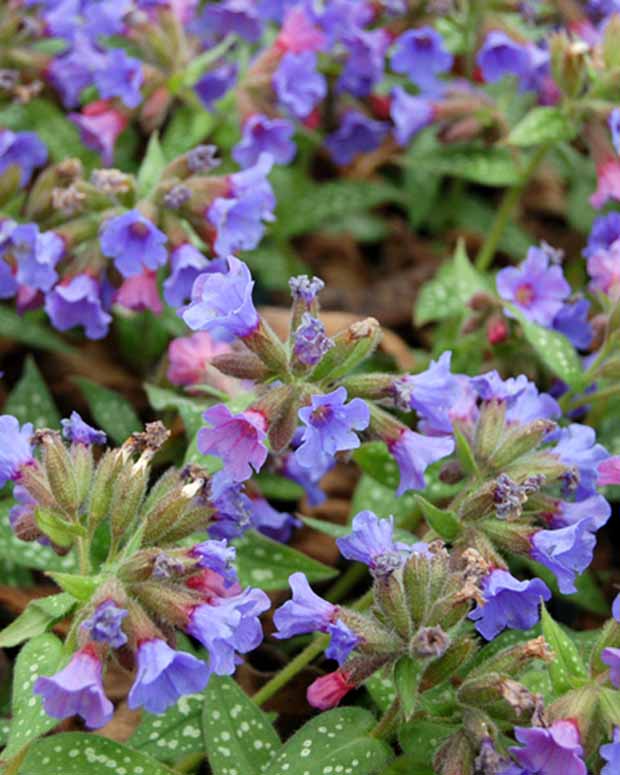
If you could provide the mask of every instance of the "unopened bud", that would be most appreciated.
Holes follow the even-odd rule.
[[[551,57],[551,67],[554,80],[559,87],[561,92],[570,97],[577,97],[581,93],[587,74],[587,57],[589,50],[588,45],[581,39],[570,40],[565,33],[558,33],[551,36],[549,46]]]
[[[262,361],[254,353],[248,352],[233,352],[224,353],[217,355],[210,359],[210,365],[217,369],[224,374],[239,379],[246,379],[261,382],[269,376],[269,371]]]
[[[376,577],[374,588],[375,601],[379,609],[380,618],[388,627],[393,628],[405,639],[409,639],[412,625],[403,587],[398,572]]]
[[[98,464],[93,477],[88,512],[88,520],[89,530],[92,534],[97,526],[105,519],[108,514],[111,501],[113,484],[120,471],[122,463],[121,455],[115,450],[109,450],[104,453]]]
[[[492,345],[496,345],[502,343],[508,338],[509,332],[509,327],[505,318],[500,315],[494,315],[489,318],[486,327],[487,341]]]
[[[411,650],[414,655],[421,658],[434,658],[441,657],[446,651],[450,644],[450,639],[441,627],[437,625],[432,627],[424,627],[419,630],[411,642]]]
[[[78,490],[73,468],[72,461],[59,433],[53,431],[39,432],[38,440],[41,442],[43,465],[46,471],[51,491],[57,503],[70,515],[74,516],[79,504]]]
[[[443,464],[439,474],[440,481],[446,484],[456,484],[463,480],[465,473],[459,460],[454,460]]]
[[[620,68],[620,49],[618,45],[618,40],[620,40],[620,14],[614,12],[606,21],[604,28],[602,46],[602,56],[606,71]]]
[[[523,425],[517,424],[508,430],[504,438],[490,458],[490,462],[497,470],[501,470],[506,466],[539,446],[546,436],[556,428],[556,423],[550,420],[540,419]]]
[[[473,775],[474,751],[467,737],[464,732],[460,731],[450,736],[441,746],[434,757],[433,764],[433,771],[438,775]]]
[[[506,401],[492,400],[483,403],[481,408],[478,422],[476,428],[474,443],[474,453],[477,459],[485,462],[490,459],[493,453],[496,449],[505,428],[506,406]]]
[[[377,320],[373,318],[368,318],[362,321],[352,324],[348,329],[333,337],[334,345],[325,355],[312,374],[312,380],[321,380],[328,377],[332,380],[344,376],[359,365],[373,353],[381,340],[382,334],[380,326]]]
[[[276,374],[286,373],[288,369],[288,356],[284,344],[269,325],[261,316],[258,327],[242,339],[244,343],[263,363],[270,371]]]
[[[474,638],[461,638],[449,644],[446,650],[440,658],[436,659],[429,664],[424,674],[422,684],[424,691],[442,683],[457,672],[467,661],[477,648]]]

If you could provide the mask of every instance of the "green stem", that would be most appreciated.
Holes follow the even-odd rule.
[[[393,731],[394,725],[398,717],[400,708],[400,703],[397,697],[392,703],[374,728],[370,731],[370,736],[381,739],[385,739],[390,737]]]
[[[515,208],[527,184],[549,149],[549,145],[543,144],[535,151],[530,159],[519,183],[506,191],[489,232],[478,254],[475,264],[477,269],[481,271],[487,270],[491,264],[497,249],[498,245],[502,238]]]
[[[80,571],[81,575],[87,575],[91,572],[90,553],[90,544],[88,540],[89,539],[79,538],[77,540],[77,546]]]

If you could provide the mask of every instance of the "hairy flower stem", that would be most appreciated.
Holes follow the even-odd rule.
[[[394,731],[394,727],[398,717],[400,708],[400,703],[399,698],[395,698],[375,727],[370,732],[370,736],[381,739],[386,739],[390,738]]]
[[[514,186],[505,192],[494,221],[476,258],[475,265],[478,270],[483,271],[487,270],[493,261],[498,245],[503,236],[515,208],[529,181],[549,150],[549,144],[542,144],[534,153],[529,161],[520,181]]]
[[[303,650],[276,675],[253,695],[253,700],[261,706],[289,682],[318,656],[323,652],[329,642],[329,636],[322,634],[315,637],[311,643]],[[363,610],[369,606],[372,601],[372,590],[369,590],[352,608],[359,610]]]

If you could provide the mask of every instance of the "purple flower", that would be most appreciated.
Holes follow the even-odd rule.
[[[485,600],[484,605],[479,605],[469,614],[469,618],[477,622],[476,629],[487,640],[493,640],[504,628],[527,630],[534,626],[539,619],[539,607],[541,600],[548,600],[552,595],[546,584],[539,579],[519,581],[508,572],[500,569],[495,569],[483,580],[482,589]]]
[[[141,61],[129,56],[121,49],[114,49],[108,52],[102,65],[94,74],[94,81],[102,98],[118,98],[129,108],[135,108],[140,104],[142,97],[140,90],[144,80]]]
[[[197,638],[209,652],[211,670],[218,675],[230,675],[234,673],[237,662],[236,652],[244,654],[256,648],[261,642],[263,638],[262,626],[258,617],[270,608],[270,600],[263,590],[248,588],[240,594],[225,598],[217,598],[214,604],[201,605],[193,609],[186,628],[188,633]]]
[[[221,2],[207,5],[201,18],[201,27],[211,35],[222,37],[232,33],[236,34],[250,42],[255,42],[260,38],[262,31],[261,21],[255,0],[221,0]]]
[[[612,605],[612,615],[615,620],[620,623],[620,593],[615,598]]]
[[[558,440],[553,452],[564,464],[575,467],[579,474],[579,484],[578,495],[580,499],[595,491],[598,477],[597,469],[599,464],[610,456],[607,451],[601,444],[596,443],[596,433],[591,427],[574,423],[559,431]]]
[[[216,238],[214,244],[215,253],[219,256],[229,256],[240,250],[250,250],[257,246],[264,233],[264,221],[274,221],[273,210],[275,206],[275,198],[267,177],[273,165],[273,159],[269,153],[262,153],[254,166],[230,176],[231,195],[216,198],[208,209],[207,218],[216,230]]]
[[[620,108],[614,108],[609,115],[609,125],[613,146],[617,154],[620,155]]]
[[[601,771],[601,775],[616,775],[620,770],[620,728],[615,726],[613,734],[613,741],[600,747],[599,752],[602,757],[607,763]]]
[[[294,127],[290,121],[283,119],[273,119],[261,114],[254,114],[244,123],[242,138],[232,150],[232,158],[242,167],[249,167],[257,163],[261,153],[269,153],[276,164],[288,164],[296,154],[296,145],[291,139],[294,133]]]
[[[590,564],[596,542],[596,538],[594,534],[596,527],[588,517],[578,522],[563,528],[537,531],[532,537],[530,554],[533,559],[544,565],[552,571],[557,579],[560,591],[565,594],[571,594],[577,592],[574,582],[577,574],[581,574]]]
[[[453,55],[446,49],[441,35],[429,26],[408,30],[397,38],[391,60],[391,67],[395,72],[404,74],[423,91],[436,90],[438,83],[437,76],[447,71],[452,67]]]
[[[307,275],[299,275],[289,279],[288,283],[291,293],[292,298],[294,302],[303,302],[308,309],[309,309],[316,299],[320,291],[325,287],[325,283],[320,278],[316,277],[309,278]]]
[[[247,265],[231,255],[228,259],[228,273],[204,273],[197,278],[192,289],[192,302],[182,310],[182,318],[192,330],[209,331],[216,340],[225,341],[239,337],[243,338],[253,333],[259,325],[259,318],[252,300],[253,281]]]
[[[110,219],[103,224],[100,233],[100,244],[102,252],[105,256],[114,259],[115,266],[125,278],[141,274],[144,267],[155,271],[167,262],[167,251],[165,247],[167,236],[137,210],[133,210]]]
[[[589,236],[587,245],[582,254],[588,258],[601,251],[608,250],[616,241],[620,239],[620,212],[611,212],[595,219]]]
[[[324,653],[327,658],[336,660],[339,665],[343,665],[349,655],[360,643],[360,639],[342,620],[338,620],[328,625],[327,632],[330,636],[330,642]]]
[[[300,445],[295,452],[296,459],[299,464],[309,469],[326,467],[337,452],[355,449],[360,446],[360,440],[354,432],[367,429],[370,418],[370,412],[366,403],[361,398],[355,398],[346,405],[347,393],[345,387],[340,387],[328,394],[312,396],[311,405],[300,409],[298,415],[305,427]]]
[[[549,266],[549,255],[543,248],[531,247],[524,262],[518,267],[508,267],[500,270],[496,279],[497,289],[501,298],[514,304],[524,315],[527,319],[546,327],[550,327],[571,291],[570,287],[564,277],[561,267],[555,265]],[[510,310],[506,310],[506,314],[511,315]]]
[[[192,547],[190,551],[191,556],[197,559],[199,567],[203,568],[207,568],[219,574],[224,580],[226,587],[229,587],[238,581],[236,571],[233,565],[236,558],[236,549],[228,545],[225,540],[207,540]]]
[[[391,515],[388,519],[380,519],[371,511],[366,510],[358,513],[353,519],[351,534],[336,540],[340,552],[345,558],[366,564],[376,577],[389,575],[402,564],[411,553],[428,554],[427,544],[423,543],[408,545],[401,543],[395,543],[393,539],[394,519]]]
[[[244,493],[240,484],[233,484],[223,489],[212,498],[210,504],[215,511],[212,517],[213,521],[209,525],[209,537],[216,539],[224,539],[229,540],[240,536],[251,527],[254,515],[252,502],[248,496]]]
[[[603,649],[600,655],[601,661],[609,667],[610,680],[612,684],[616,689],[620,688],[620,649],[618,648],[608,647]]]
[[[322,322],[308,313],[304,313],[302,317],[301,323],[295,331],[293,337],[293,353],[298,362],[309,367],[316,365],[330,349],[334,347],[334,341],[325,335],[325,328]]]
[[[350,110],[344,115],[340,127],[326,138],[325,144],[334,160],[341,165],[347,165],[360,154],[374,150],[378,147],[386,135],[388,128],[386,123],[373,120],[356,110]]]
[[[575,524],[586,518],[590,519],[594,529],[597,530],[606,524],[611,515],[611,506],[604,496],[599,494],[595,494],[580,501],[558,501],[556,509],[553,514],[552,527],[564,527]]]
[[[225,63],[208,72],[196,83],[194,88],[198,96],[207,109],[211,110],[215,102],[225,95],[234,84],[237,77],[237,66],[233,64]]]
[[[398,86],[391,91],[390,114],[395,126],[394,133],[397,142],[402,146],[406,146],[413,136],[432,123],[434,116],[434,110],[432,102],[424,96],[411,96],[402,87]]]
[[[531,55],[527,46],[516,42],[502,31],[494,30],[487,34],[484,42],[477,55],[477,63],[486,82],[493,83],[498,81],[507,75],[516,76],[520,83],[522,90],[531,77],[532,63]]]
[[[198,434],[198,448],[202,454],[218,456],[223,462],[225,478],[228,483],[238,483],[249,479],[254,471],[258,472],[266,460],[267,450],[264,441],[266,437],[266,421],[263,415],[249,410],[233,415],[225,404],[219,404],[208,409],[203,416],[211,427],[201,429]]]
[[[18,288],[18,284],[11,268],[1,257],[0,260],[0,299],[5,299],[12,298],[17,292]]]
[[[33,453],[30,443],[33,433],[33,427],[32,423],[26,423],[20,428],[19,421],[11,415],[0,415],[0,489],[9,481],[16,481],[19,477],[21,468],[32,463],[33,459]]]
[[[506,401],[509,406],[514,403],[518,396],[531,384],[525,375],[520,375],[515,378],[502,379],[497,371],[493,370],[478,376],[471,378],[471,384],[478,394],[483,400],[488,401],[493,399]]]
[[[310,50],[297,54],[289,52],[284,55],[273,76],[273,86],[279,103],[299,119],[307,118],[316,105],[327,94],[327,85],[324,76],[317,71],[317,55]]]
[[[127,610],[116,605],[113,600],[107,600],[97,606],[92,616],[83,622],[81,626],[83,630],[88,631],[92,640],[109,644],[113,648],[120,648],[127,643],[128,639],[126,634],[122,631],[122,621],[128,614]]]
[[[100,339],[106,336],[112,318],[104,309],[99,285],[95,279],[85,274],[75,276],[68,281],[61,282],[46,296],[45,309],[55,328],[61,331],[65,331],[79,325],[83,326],[87,337],[91,339]]]
[[[290,539],[294,528],[303,526],[301,522],[290,514],[285,512],[280,512],[273,508],[265,498],[259,496],[251,498],[252,514],[252,525],[255,529],[273,540],[283,543],[287,543]]]
[[[390,452],[395,459],[400,469],[400,481],[396,494],[399,496],[411,489],[424,489],[425,485],[424,472],[429,465],[451,454],[454,450],[454,439],[447,437],[440,437],[424,436],[405,428],[398,438],[388,441],[387,445]]]
[[[45,164],[48,157],[47,148],[34,132],[15,132],[4,128],[0,132],[0,175],[13,165],[20,168],[20,183],[23,188],[29,183],[35,169]]]
[[[279,23],[283,20],[285,13],[299,1],[297,0],[258,0],[258,13],[262,19],[275,21]]]
[[[82,717],[89,728],[100,728],[112,719],[114,707],[105,695],[102,683],[102,663],[92,645],[88,645],[75,653],[67,666],[52,677],[40,676],[34,684],[34,693],[42,695],[45,712],[53,718],[63,719],[76,715]]]
[[[327,35],[330,48],[337,42],[345,38],[351,34],[351,30],[361,29],[372,21],[374,13],[371,3],[364,0],[331,0],[323,5],[323,11],[314,10],[314,6],[311,7],[318,23]]]
[[[406,411],[413,409],[425,422],[427,428],[432,428],[435,433],[452,433],[452,423],[450,417],[451,410],[458,398],[461,388],[459,378],[451,372],[451,352],[445,351],[437,361],[431,361],[430,366],[423,372],[412,375],[407,374],[396,379],[393,385],[393,393],[397,406]]]
[[[334,460],[330,459],[325,468],[317,468],[309,469],[300,465],[296,458],[294,453],[288,453],[281,460],[281,468],[280,472],[283,476],[300,485],[304,490],[310,506],[318,506],[326,500],[326,495],[318,484],[327,471],[334,465]]]
[[[163,306],[160,298],[156,272],[145,270],[143,273],[124,279],[114,295],[114,303],[126,309],[139,311],[150,310],[157,316],[163,312]]]
[[[171,254],[170,260],[171,272],[168,278],[163,282],[163,294],[166,301],[171,307],[179,307],[190,298],[193,285],[198,276],[209,266],[209,261],[199,250],[190,244],[186,243],[176,248]]]
[[[552,396],[546,393],[540,393],[534,383],[528,382],[524,389],[515,396],[508,404],[506,412],[506,420],[510,423],[519,423],[523,424],[540,419],[555,419],[561,417],[562,412],[558,403]]]
[[[16,226],[11,235],[12,252],[17,264],[17,273],[16,277],[18,282],[31,288],[43,291],[50,291],[58,278],[58,274],[55,269],[64,252],[64,242],[54,231],[40,232],[37,224],[33,223]]]
[[[68,52],[54,58],[48,67],[47,74],[52,84],[60,94],[63,104],[67,109],[79,106],[81,93],[93,83],[92,73],[100,64],[102,54],[85,35],[78,35]]]
[[[390,41],[388,33],[382,29],[366,30],[354,29],[344,36],[343,41],[349,55],[337,83],[338,90],[350,93],[358,97],[364,97],[370,94],[373,88],[383,77],[385,53]]]
[[[554,317],[552,325],[553,329],[565,335],[574,346],[579,349],[584,350],[590,346],[593,336],[593,329],[589,323],[588,318],[590,307],[590,303],[587,299],[581,298],[571,303],[565,303],[560,309]]]
[[[538,727],[532,728],[515,727],[515,737],[525,748],[511,748],[510,750],[517,760],[527,771],[539,775],[587,775],[587,768],[582,759],[583,749],[580,743],[579,730],[573,721],[560,719],[547,728]]]
[[[81,113],[72,113],[67,117],[80,129],[80,139],[85,146],[99,153],[103,164],[109,165],[113,163],[115,143],[118,137],[128,124],[128,118],[115,107],[102,99],[85,106]]]
[[[279,639],[287,639],[297,635],[319,631],[326,632],[330,624],[334,622],[338,615],[338,608],[316,594],[311,588],[305,575],[299,571],[289,576],[289,582],[292,592],[292,598],[275,611],[273,618],[277,631],[274,636]]]
[[[72,411],[70,418],[61,420],[62,434],[64,438],[73,443],[88,445],[104,445],[107,441],[107,435],[102,431],[94,428],[87,424],[76,411]]]
[[[588,257],[587,264],[588,273],[591,279],[590,286],[590,290],[599,291],[605,294],[615,301],[620,298],[620,239],[618,239],[607,249],[602,249]]]
[[[142,641],[138,646],[137,659],[138,668],[135,681],[128,694],[128,706],[132,709],[143,707],[151,713],[159,714],[164,712],[182,696],[202,691],[208,683],[211,670],[203,661],[186,652],[175,651],[163,640],[156,638]]]

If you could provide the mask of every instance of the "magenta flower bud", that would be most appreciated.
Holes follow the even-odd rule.
[[[258,472],[266,460],[268,452],[265,443],[267,422],[262,414],[249,410],[233,415],[225,405],[221,404],[209,408],[202,417],[211,425],[198,431],[198,450],[205,455],[214,455],[222,460],[224,465],[223,474],[228,483],[244,482],[252,476],[253,470]]]
[[[597,165],[597,189],[591,197],[589,201],[593,208],[598,209],[602,207],[610,200],[620,201],[620,160],[616,158],[610,158]]]
[[[102,663],[93,644],[88,644],[74,654],[68,665],[54,676],[40,676],[34,686],[34,692],[41,695],[46,713],[54,718],[63,719],[78,715],[83,718],[89,728],[100,728],[111,720],[114,708],[104,692],[102,682]]]
[[[208,683],[210,670],[206,663],[190,654],[173,650],[165,641],[156,638],[142,641],[139,645],[137,655],[138,668],[136,678],[128,696],[128,706],[132,709],[143,707],[149,712],[158,714],[166,711],[170,706],[174,705],[181,696],[202,691]]]
[[[307,699],[310,705],[320,710],[327,710],[337,706],[344,697],[355,685],[349,682],[349,675],[340,669],[334,672],[317,679],[311,684],[307,691]]]
[[[224,273],[205,273],[198,276],[192,290],[192,302],[182,310],[183,319],[192,330],[210,331],[219,341],[227,341],[237,337],[244,338],[255,332],[259,325],[259,317],[252,300],[253,281],[247,265],[233,256],[228,257],[228,271]]]
[[[4,486],[8,481],[15,481],[19,479],[21,469],[33,462],[33,454],[30,442],[33,434],[33,427],[31,423],[24,424],[21,428],[17,419],[11,415],[0,415],[0,487]]]
[[[261,643],[263,636],[262,626],[258,617],[270,608],[270,600],[262,590],[249,588],[237,595],[224,598],[213,598],[212,603],[195,607],[190,615],[186,628],[188,633],[197,638],[209,652],[210,660],[209,665],[211,670],[218,675],[232,675],[235,671],[237,663],[236,653],[246,653],[253,650]]]
[[[301,4],[292,6],[285,15],[281,30],[276,40],[276,47],[281,50],[294,53],[300,53],[306,51],[317,51],[322,49],[325,44],[325,37],[321,29],[314,25],[308,13]]]

